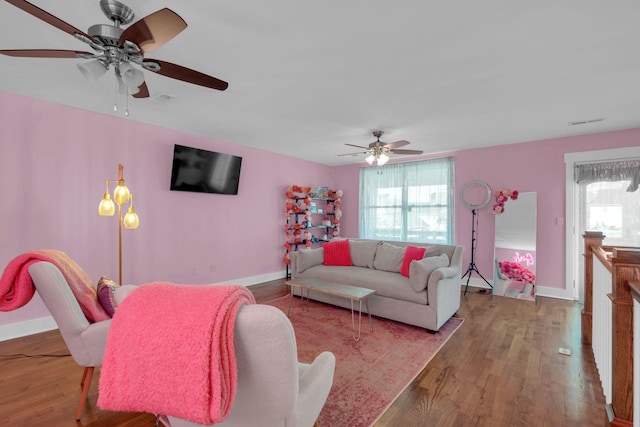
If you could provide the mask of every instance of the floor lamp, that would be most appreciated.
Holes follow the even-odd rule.
[[[115,213],[115,207],[114,200],[118,207],[118,243],[119,265],[119,284],[122,285],[122,227],[129,229],[136,229],[139,225],[139,219],[133,207],[132,195],[125,182],[123,175],[123,164],[118,164],[118,178],[113,180],[105,180],[106,191],[101,202],[100,202],[98,211],[100,216],[113,216]],[[113,201],[109,192],[109,183],[118,183],[114,190]],[[122,215],[122,204],[129,203],[128,211],[124,217]]]

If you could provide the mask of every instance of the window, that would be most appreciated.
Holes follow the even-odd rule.
[[[579,208],[579,236],[586,231],[602,231],[605,236],[604,244],[612,246],[640,246],[640,198],[637,191],[638,184],[637,180],[640,170],[640,161],[632,160],[585,164],[576,165],[575,175],[580,203]]]
[[[453,244],[453,157],[387,165],[380,167],[369,167],[360,169],[360,215],[359,238],[416,242],[448,244]]]

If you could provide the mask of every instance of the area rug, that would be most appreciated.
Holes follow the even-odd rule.
[[[353,338],[350,310],[345,309],[314,301],[304,303],[298,298],[293,299],[289,317],[295,330],[299,361],[309,363],[324,350],[333,352],[336,357],[336,369],[332,389],[319,418],[319,424],[323,427],[356,427],[373,425],[399,395],[416,377],[464,321],[459,318],[452,318],[434,335],[424,329],[373,316],[373,333],[369,329],[368,317],[362,316],[362,338],[356,343]],[[289,306],[290,297],[286,296],[266,303],[278,307],[286,313]]]

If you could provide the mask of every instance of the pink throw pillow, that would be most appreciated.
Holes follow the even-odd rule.
[[[331,266],[351,266],[352,262],[350,252],[349,239],[342,240],[325,243],[322,246],[324,250],[324,265]]]
[[[406,277],[409,277],[410,265],[412,260],[419,260],[423,258],[427,249],[423,247],[407,246],[406,249],[401,267],[400,274]]]

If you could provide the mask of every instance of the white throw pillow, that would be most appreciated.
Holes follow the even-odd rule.
[[[449,257],[445,254],[440,254],[442,255],[428,257],[418,260],[413,260],[410,265],[409,275],[411,287],[417,292],[421,292],[427,288],[428,280],[431,273],[439,268],[449,266]]]

